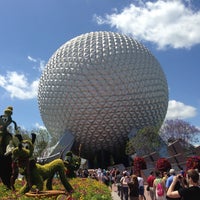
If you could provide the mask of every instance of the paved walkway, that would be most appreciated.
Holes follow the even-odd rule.
[[[120,200],[122,199],[118,196],[117,192],[113,191],[112,191],[111,195],[112,193],[112,199],[115,200]]]
[[[118,195],[116,191],[117,191],[117,190],[116,186],[113,185],[111,193],[112,197],[113,200],[121,200],[121,199]],[[144,194],[146,198],[146,200],[151,200],[151,199],[147,191],[146,190],[146,185],[145,187],[145,194]]]
[[[118,196],[117,192],[117,188],[113,183],[112,187],[111,196],[112,194],[112,199],[115,200],[120,200],[122,199]]]
[[[115,200],[120,200],[122,199],[118,196],[117,192],[113,191],[112,190],[111,196],[112,194],[112,199]]]

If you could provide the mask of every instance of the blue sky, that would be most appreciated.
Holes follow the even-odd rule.
[[[182,119],[200,128],[200,91],[199,93],[200,79],[200,1],[192,0],[156,0],[152,1],[128,0],[40,0],[29,1],[25,0],[0,0],[0,105],[0,111],[2,114],[6,107],[11,105],[14,109],[13,118],[19,126],[28,130],[38,127],[43,126],[38,106],[37,97],[37,91],[39,79],[46,64],[54,52],[63,44],[73,38],[82,34],[93,31],[111,31],[123,33],[130,36],[144,44],[155,56],[160,63],[166,75],[169,88],[169,104],[166,119]]]

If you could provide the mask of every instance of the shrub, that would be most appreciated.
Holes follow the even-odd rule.
[[[147,168],[145,159],[142,157],[135,157],[133,161],[134,173],[136,174],[140,174],[140,171],[146,169]]]
[[[166,172],[170,170],[171,169],[171,165],[169,161],[165,158],[159,158],[156,163],[156,169],[162,172]]]
[[[193,169],[198,169],[200,172],[200,156],[192,156],[188,158],[186,162],[186,170]]]

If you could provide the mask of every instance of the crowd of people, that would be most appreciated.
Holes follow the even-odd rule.
[[[144,180],[140,175],[140,177],[133,174],[131,171],[127,170],[120,170],[114,167],[112,169],[108,170],[98,168],[98,169],[87,170],[87,169],[82,170],[78,171],[77,176],[87,178],[92,178],[102,182],[107,185],[110,189],[111,190],[113,190],[112,186],[113,187],[117,188],[117,193],[122,200],[135,200],[140,199],[142,200],[142,198],[138,198],[143,195],[144,195]]]
[[[122,200],[144,200],[144,194],[145,190],[148,195],[148,199],[155,200],[170,200],[174,199],[179,200],[199,200],[200,196],[200,188],[199,171],[196,169],[191,169],[186,172],[182,171],[175,171],[174,169],[170,169],[168,172],[152,171],[150,173],[147,177],[144,177],[139,174],[135,175],[132,171],[126,170],[120,170],[116,168],[112,168],[111,170],[107,170],[98,168],[93,170],[83,170],[77,175],[83,177],[93,178],[104,183],[112,190],[113,185],[117,189],[117,193]],[[144,187],[145,183],[147,187]]]
[[[199,200],[200,196],[200,188],[199,175],[199,171],[196,169],[191,169],[186,172],[183,171],[177,172],[173,169],[170,169],[169,172],[165,172],[161,173],[160,171],[152,171],[148,177],[147,179],[148,189],[149,194],[151,198],[151,200],[170,200],[174,199],[179,200]],[[159,189],[159,187],[161,188],[163,189]]]

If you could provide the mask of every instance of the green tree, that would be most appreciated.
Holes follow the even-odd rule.
[[[27,130],[20,127],[18,127],[18,131],[17,134],[20,134],[24,140],[29,140],[30,139],[30,135],[32,135],[28,132],[30,131],[27,131]],[[19,142],[18,138],[16,137],[13,137],[13,142],[14,146],[18,146]],[[12,135],[14,136],[14,134]]]
[[[200,134],[200,129],[199,129],[196,127],[185,121],[177,119],[173,120],[166,120],[162,126],[159,132],[160,135],[164,141],[168,144],[177,140],[182,141],[182,145],[185,147],[191,146],[189,145],[192,143],[197,143],[199,142]]]
[[[129,155],[130,155],[136,152],[141,155],[145,155],[150,153],[158,149],[160,149],[159,148],[161,144],[161,139],[158,133],[159,131],[160,130],[156,127],[145,127],[137,132],[128,142],[126,146],[126,154]]]
[[[36,135],[36,140],[34,145],[35,147],[34,151],[34,155],[37,157],[42,157],[44,152],[47,147],[51,137],[50,136],[50,135],[47,130],[42,128],[37,128],[39,129],[34,129],[28,134],[30,135],[31,133],[35,133]]]

